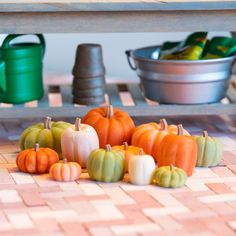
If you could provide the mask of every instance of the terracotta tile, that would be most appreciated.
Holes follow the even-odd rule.
[[[0,202],[5,203],[11,203],[18,202],[22,202],[22,200],[18,194],[17,191],[13,190],[0,190]]]
[[[92,183],[81,183],[80,182],[79,187],[86,195],[104,195],[105,193],[103,189],[97,185]]]
[[[128,195],[133,198],[138,205],[142,208],[157,207],[161,205],[150,195],[145,191],[131,191],[127,193],[129,194]]]
[[[236,209],[228,204],[229,203],[220,202],[217,202],[213,203],[208,203],[207,206],[219,215],[225,215],[236,214]]]
[[[233,172],[234,176],[236,173],[236,165],[227,165],[228,169],[232,172]]]
[[[45,198],[44,200],[47,205],[48,205],[50,209],[54,210],[58,210],[69,209],[71,208],[63,198]]]
[[[216,166],[218,167],[213,167],[211,168],[212,170],[217,176],[222,177],[233,177],[233,176],[235,177],[234,173],[232,171],[226,167],[222,167]]]
[[[89,234],[85,227],[78,222],[62,222],[64,223],[60,223],[60,226],[63,231],[66,234],[64,235],[71,236],[79,236],[77,235],[89,236]]]
[[[138,210],[121,209],[118,207],[123,215],[124,215],[125,219],[129,221],[132,224],[136,224],[149,223],[152,221],[148,218],[150,217],[145,216],[141,210],[137,209]]]
[[[119,187],[113,187],[109,188],[105,188],[103,189],[107,195],[111,198],[112,202],[116,205],[126,205],[135,204],[135,202],[133,198],[132,198],[128,195]]]
[[[226,185],[222,183],[210,183],[206,185],[209,186],[207,187],[216,193],[219,194],[229,193],[232,193],[232,190]]]
[[[35,183],[35,182],[31,175],[30,175],[26,173],[18,172],[14,172],[16,173],[11,173],[11,175],[16,183],[17,184],[28,184]]]
[[[201,197],[197,198],[200,199],[198,200],[204,203],[222,202],[233,201],[231,200],[236,200],[236,193],[230,193],[228,194],[223,194],[213,195]]]
[[[160,216],[150,216],[150,218],[153,222],[158,224],[161,228],[163,230],[167,232],[172,231],[172,232],[174,231],[175,232],[182,229],[183,228],[182,224],[178,223],[176,220],[169,216],[165,216],[163,214],[160,218]]]
[[[59,226],[55,219],[52,219],[49,218],[45,219],[38,219],[33,221],[35,226],[40,233],[40,234],[45,235],[43,234],[54,235],[54,233],[59,232],[61,231]]]
[[[147,223],[149,224],[136,224],[124,226],[112,226],[110,227],[112,231],[113,232],[118,235],[131,235],[133,233],[143,233],[154,232],[154,231],[158,233],[160,231],[160,227],[155,224],[151,223]]]
[[[46,186],[38,187],[38,191],[41,193],[56,192],[62,191],[61,190],[61,189],[58,185],[55,185],[51,186]]]
[[[176,207],[165,207],[153,208],[155,207],[151,208],[145,208],[143,209],[143,213],[147,216],[161,216],[172,215],[177,213],[178,214],[189,213],[189,212],[188,208],[187,208],[183,206],[180,206]]]
[[[114,235],[110,229],[106,227],[92,227],[94,228],[90,228],[89,231],[91,234],[91,235],[96,236],[110,236]]]
[[[14,213],[10,214],[11,213],[7,214],[7,216],[14,229],[21,229],[34,228],[34,225],[32,221],[29,216],[25,213]]]
[[[236,155],[230,151],[224,151],[223,158],[224,162],[225,162],[230,165],[235,165],[236,163]]]
[[[234,231],[236,232],[236,221],[231,221],[227,222],[228,226]]]
[[[30,191],[23,191],[19,192],[20,195],[26,205],[31,207],[32,206],[41,206],[46,205],[45,201],[43,200],[37,191],[33,191],[29,192]]]
[[[213,233],[220,236],[224,235],[231,236],[235,236],[235,233],[233,229],[228,225],[224,223],[216,222],[217,223],[213,222],[209,222],[209,224],[207,226]]]
[[[90,201],[90,202],[97,211],[101,218],[109,220],[120,219],[124,219],[124,217],[123,215],[116,206],[115,207],[111,201],[103,200],[93,200],[95,201]]]
[[[84,224],[87,228],[96,227],[108,227],[118,225],[130,225],[131,223],[131,221],[127,219],[110,220],[102,220],[98,218],[96,219],[95,219],[91,221],[83,221],[83,226]]]
[[[183,227],[185,232],[191,235],[193,234],[191,233],[195,233],[198,232],[200,236],[202,234],[199,232],[203,232],[206,231],[207,227],[207,225],[206,224],[202,222],[197,219],[190,219],[186,218],[184,219],[178,219],[177,222]]]

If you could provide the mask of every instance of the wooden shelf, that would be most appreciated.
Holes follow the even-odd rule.
[[[0,33],[57,33],[62,32],[64,33],[93,32],[162,32],[171,31],[175,32],[180,31],[236,31],[236,1],[232,1],[226,0],[222,1],[218,0],[198,0],[194,1],[188,0],[168,0],[164,1],[156,0],[79,0],[46,0],[42,1],[34,0],[4,0],[0,2]]]
[[[99,105],[102,106],[109,103],[127,112],[132,116],[140,117],[149,116],[159,116],[188,115],[209,115],[236,114],[236,104],[229,101],[235,99],[236,89],[231,85],[227,93],[232,96],[224,99],[220,103],[195,105],[187,105],[159,104],[144,98],[141,90],[139,84],[131,83],[133,84],[107,84],[107,92],[105,96],[106,103]],[[45,92],[44,96],[40,101],[36,101],[19,105],[0,104],[0,118],[4,119],[15,118],[23,118],[30,117],[32,118],[48,116],[57,117],[64,117],[62,116],[73,117],[83,116],[94,106],[84,106],[71,103],[72,101],[71,85],[50,85],[45,87]]]

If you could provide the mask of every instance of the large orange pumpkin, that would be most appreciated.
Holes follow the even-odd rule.
[[[125,142],[130,142],[131,136],[135,127],[134,123],[132,119],[129,114],[116,108],[113,108],[111,105],[107,107],[95,108],[89,111],[82,119],[82,123],[90,125],[95,129],[98,135],[99,139],[99,144],[101,148],[105,148],[108,143],[112,146],[117,145],[121,145]]]
[[[140,149],[141,148],[130,145],[128,145],[127,141],[126,143],[125,141],[124,145],[117,145],[112,147],[112,150],[117,150],[122,152],[125,158],[125,172],[128,172],[129,161],[132,156],[135,155],[139,155],[140,153]],[[144,152],[143,154],[145,154]]]
[[[158,157],[161,142],[166,135],[173,133],[173,134],[177,134],[177,126],[175,125],[168,125],[165,119],[161,119],[159,124],[153,122],[145,124],[143,124],[135,128],[135,130],[132,136],[131,144],[135,146],[141,147],[144,151],[146,153],[154,157],[154,158],[157,162],[157,155]],[[186,135],[190,135],[189,134],[185,129],[184,132]]]
[[[19,153],[16,158],[16,164],[20,171],[30,173],[37,174],[48,173],[51,166],[59,161],[59,157],[56,151],[53,150],[49,148],[39,148],[39,144],[36,144],[34,149],[27,149]]]
[[[182,125],[178,125],[178,134],[169,134],[165,136],[161,143],[159,154],[157,157],[158,167],[165,166],[173,165],[182,169],[186,172],[188,176],[191,176],[195,167],[197,159],[197,144],[193,137],[189,136],[183,134],[183,129]]]

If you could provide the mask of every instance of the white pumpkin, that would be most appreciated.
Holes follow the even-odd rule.
[[[76,162],[80,164],[82,168],[86,168],[87,166],[87,160],[89,155],[94,149],[98,149],[99,147],[99,141],[98,136],[95,130],[92,126],[85,124],[81,124],[81,119],[77,118],[75,124],[64,131],[62,135],[61,140],[62,156],[68,160],[69,161]]]
[[[141,148],[140,151],[140,155],[135,155],[130,158],[129,163],[129,177],[130,181],[132,184],[141,185],[146,185],[150,184],[152,180],[152,176],[156,166],[155,167],[155,162],[152,156],[148,155],[143,155],[143,152]]]

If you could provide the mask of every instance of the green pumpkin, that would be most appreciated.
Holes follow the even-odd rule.
[[[88,158],[88,162],[87,167],[88,173],[91,178],[97,181],[108,182],[116,182],[124,178],[125,169],[124,167],[125,165],[124,155],[119,151],[115,150],[111,150],[111,146],[110,145],[106,145],[106,149],[97,149],[91,152]]]
[[[203,135],[201,136],[194,136],[192,137],[196,140],[198,147],[198,153],[196,166],[201,167],[209,167],[218,165],[220,163],[223,153],[223,146],[219,139],[212,137],[208,136],[208,135],[207,131],[203,131]]]
[[[29,149],[34,147],[37,142],[41,147],[47,147],[52,149],[56,151],[59,155],[61,158],[61,136],[65,129],[67,129],[72,124],[61,121],[55,122],[51,122],[51,118],[47,116],[44,123],[40,123],[30,126],[23,131],[20,137],[20,146],[21,150]]]
[[[163,166],[156,169],[153,174],[152,183],[162,187],[169,188],[175,188],[184,186],[185,183],[187,179],[187,176],[184,170],[180,168],[175,167],[171,165],[172,166]]]

